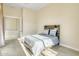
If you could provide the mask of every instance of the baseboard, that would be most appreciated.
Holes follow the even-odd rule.
[[[74,50],[79,52],[79,49],[75,48],[72,47],[64,44],[60,44],[61,46]]]

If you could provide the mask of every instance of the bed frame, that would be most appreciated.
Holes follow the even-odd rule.
[[[50,33],[50,29],[58,28],[56,29],[58,29],[56,33],[56,37],[57,36],[59,41],[58,46],[60,43],[60,25],[45,25],[44,28],[45,30],[48,29]]]

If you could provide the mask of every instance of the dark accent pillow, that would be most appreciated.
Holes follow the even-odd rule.
[[[50,35],[50,28],[48,31],[48,35]]]

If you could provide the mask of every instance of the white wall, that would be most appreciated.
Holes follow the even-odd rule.
[[[54,3],[56,4],[50,4],[47,6],[41,9],[37,12],[38,16],[38,33],[42,32],[43,30],[44,25],[54,25],[59,24],[60,26],[60,39],[61,37],[60,41],[62,41],[60,43],[71,47],[76,49],[79,50],[79,45],[78,47],[79,43],[79,4],[58,4]]]

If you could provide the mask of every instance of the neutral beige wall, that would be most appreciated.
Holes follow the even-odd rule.
[[[36,15],[35,11],[30,10],[32,9],[23,8],[23,35],[34,34],[36,33]]]
[[[79,50],[79,45],[78,47],[79,43],[79,4],[49,4],[49,5],[43,8],[38,11],[38,33],[42,32],[43,30],[44,25],[54,25],[59,24],[60,26],[60,36],[61,40],[60,38],[60,43],[71,47]]]
[[[5,4],[4,4],[3,8],[4,14],[4,16],[10,16],[17,17],[21,17],[21,8],[10,6],[9,6]]]

